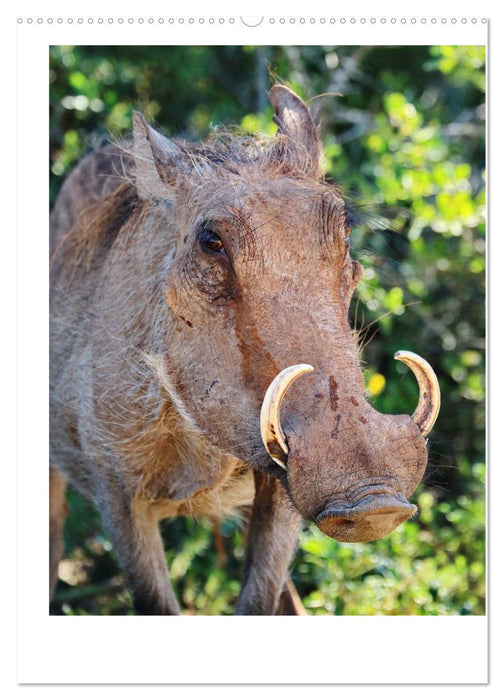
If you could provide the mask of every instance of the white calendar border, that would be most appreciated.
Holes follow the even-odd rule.
[[[400,15],[348,15],[331,24],[331,14],[316,15],[316,22],[286,22],[292,15],[275,15],[275,24],[264,20],[259,27],[249,27],[236,15],[211,15],[180,16],[152,14],[166,21],[149,23],[150,14],[129,23],[130,15],[74,15],[70,24],[66,15],[17,14],[17,126],[18,260],[17,287],[18,311],[18,367],[30,369],[18,384],[18,634],[18,682],[25,683],[485,683],[487,676],[487,618],[482,616],[452,617],[379,617],[236,618],[215,617],[147,618],[50,617],[47,613],[47,542],[45,529],[40,526],[40,541],[33,539],[37,523],[47,523],[47,311],[47,157],[48,153],[47,48],[50,44],[96,43],[119,44],[195,43],[296,44],[388,44],[485,43],[488,24],[482,16],[446,15],[447,22],[432,22],[433,16],[406,17],[403,24]],[[26,420],[27,405],[33,425],[27,440],[19,428]],[[42,572],[40,590],[33,590],[34,571]],[[236,18],[234,24],[215,21],[223,16]],[[39,122],[34,130],[33,112],[39,113]],[[90,10],[98,3],[86,3]],[[24,197],[29,191],[29,207]],[[101,16],[108,24],[97,22]]]

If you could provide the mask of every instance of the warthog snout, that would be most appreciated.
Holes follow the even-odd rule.
[[[404,496],[385,493],[370,494],[361,499],[356,505],[345,507],[338,506],[334,507],[330,505],[323,510],[316,519],[315,523],[323,533],[341,542],[364,542],[378,539],[388,534],[403,522],[413,516],[417,510],[416,506],[410,504]]]
[[[439,388],[435,373],[425,360],[412,352],[400,351],[394,356],[412,368],[419,385],[419,401],[413,415],[392,416],[379,413],[367,402],[359,384],[346,375],[345,381],[321,371],[310,384],[300,376],[315,371],[311,364],[292,365],[279,372],[266,391],[261,412],[261,431],[264,445],[271,458],[285,470],[289,493],[298,510],[307,518],[313,520],[323,533],[337,540],[347,542],[371,541],[387,535],[416,512],[416,507],[407,500],[418,486],[426,465],[426,438],[436,419],[440,406]],[[289,389],[291,400],[285,411],[285,433],[280,422],[281,404]]]

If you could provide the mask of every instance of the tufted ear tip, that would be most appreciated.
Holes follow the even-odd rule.
[[[132,114],[133,134],[136,131],[140,131],[146,134],[149,128],[148,124],[142,112],[135,110]]]
[[[316,128],[307,106],[301,98],[292,90],[284,85],[276,84],[269,90],[269,99],[275,110],[274,122],[278,128],[278,133],[290,137],[303,156],[298,163],[302,170],[313,176],[319,176],[319,165],[321,148]],[[292,162],[295,166],[295,156]]]
[[[141,122],[145,123],[145,119],[142,113],[138,110],[133,110],[132,115],[133,122],[137,123]]]
[[[306,108],[306,106],[302,99],[290,88],[281,84],[274,84],[269,91],[269,98],[271,103],[276,109],[281,106],[289,102],[293,104],[298,103]]]
[[[136,172],[136,184],[139,195],[144,199],[166,197],[167,193],[166,188],[175,182],[175,170],[181,155],[180,148],[176,143],[159,133],[150,126],[141,112],[136,110],[132,112],[133,136],[133,150]]]

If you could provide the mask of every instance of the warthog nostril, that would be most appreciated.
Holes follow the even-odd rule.
[[[335,516],[328,516],[331,520],[331,524],[334,526],[347,526],[349,527],[354,525],[354,521],[352,520],[341,517]]]
[[[377,539],[389,533],[416,512],[416,507],[408,502],[404,497],[387,494],[374,494],[360,500],[356,506],[345,508],[327,506],[318,516],[315,521],[322,532],[337,540],[345,542],[363,542]]]

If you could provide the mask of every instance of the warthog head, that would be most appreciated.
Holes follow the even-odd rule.
[[[138,193],[166,217],[166,230],[177,230],[174,252],[164,263],[164,295],[169,314],[163,369],[164,382],[179,413],[219,449],[281,479],[296,508],[326,534],[341,541],[368,541],[384,536],[417,511],[408,500],[422,478],[427,460],[426,437],[436,418],[439,406],[438,383],[429,365],[414,353],[400,352],[397,356],[414,371],[420,386],[420,400],[414,415],[382,415],[366,401],[355,338],[347,319],[350,300],[362,273],[361,265],[350,258],[347,214],[340,190],[325,182],[319,167],[320,146],[316,129],[305,104],[289,89],[277,85],[270,91],[278,132],[274,138],[262,141],[225,136],[196,147],[172,142],[151,129],[140,114],[134,114],[134,153]]]

